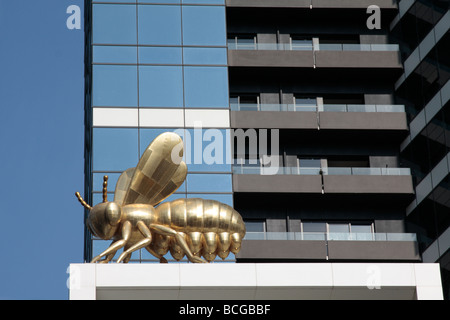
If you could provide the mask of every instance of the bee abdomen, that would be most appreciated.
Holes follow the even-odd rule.
[[[242,239],[245,234],[245,225],[239,213],[229,206],[214,200],[207,200],[195,198],[189,199],[180,199],[162,204],[156,209],[157,213],[157,223],[167,226],[186,235],[186,240],[192,253],[197,256],[202,256],[208,261],[214,260],[217,255],[224,260],[228,256],[230,251],[235,254],[240,250]],[[172,241],[170,247],[171,252],[175,259],[179,260],[185,255],[175,241]]]

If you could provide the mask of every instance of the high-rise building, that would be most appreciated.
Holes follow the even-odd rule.
[[[449,173],[450,165],[450,100],[450,71],[450,22],[449,1],[441,0],[428,1],[401,1],[398,14],[391,24],[391,37],[400,43],[401,52],[404,68],[401,75],[395,84],[395,95],[398,102],[405,105],[410,129],[408,135],[400,147],[403,165],[411,168],[415,187],[415,197],[406,210],[406,220],[407,230],[416,233],[423,262],[440,262],[445,299],[450,299],[450,177]]]
[[[275,298],[274,292],[301,298],[384,298],[403,299],[442,298],[442,290],[437,264],[422,264],[440,262],[444,289],[448,298],[448,272],[450,203],[448,190],[450,162],[447,107],[450,87],[447,83],[450,21],[447,1],[339,0],[107,0],[86,2],[86,101],[85,198],[90,205],[102,202],[102,175],[109,175],[109,197],[113,197],[114,185],[122,171],[135,166],[146,147],[159,134],[166,131],[178,132],[184,140],[188,175],[184,184],[168,200],[197,197],[216,200],[233,206],[243,217],[247,230],[241,251],[220,268],[239,271],[242,276],[241,294],[253,292],[251,297]],[[89,261],[110,245],[93,237],[86,228],[85,260]],[[100,298],[120,298],[123,292],[106,281],[103,288],[96,291]],[[168,297],[190,297],[179,283],[168,285]],[[223,286],[240,287],[237,279],[229,283],[202,284],[206,295]],[[143,249],[133,254],[131,262],[158,261]],[[311,272],[310,282],[296,279],[296,271]],[[388,290],[369,290],[370,275],[379,284]],[[191,272],[185,265],[179,265],[180,281]],[[146,297],[153,297],[151,285],[145,284],[148,291]],[[262,282],[246,283],[256,275]],[[101,269],[113,278],[115,270]],[[144,266],[166,272],[159,265]],[[84,266],[89,274],[97,266]],[[270,274],[274,281],[263,282]],[[262,288],[258,297],[255,286]]]

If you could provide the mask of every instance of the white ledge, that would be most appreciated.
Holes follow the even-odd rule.
[[[70,300],[98,300],[109,299],[124,300],[129,299],[168,300],[222,300],[226,299],[241,300],[293,300],[314,299],[318,300],[339,299],[412,300],[419,299],[442,300],[443,296],[439,265],[430,263],[317,263],[232,263],[188,264],[184,263],[159,264],[70,264]]]

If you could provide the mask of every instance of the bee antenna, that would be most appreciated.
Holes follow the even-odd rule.
[[[87,204],[81,196],[79,192],[76,192],[75,194],[78,200],[83,206],[84,207],[89,210],[93,209],[92,208],[91,206]]]
[[[103,203],[107,202],[107,189],[108,181],[108,177],[106,174],[103,178],[104,182],[103,183]]]

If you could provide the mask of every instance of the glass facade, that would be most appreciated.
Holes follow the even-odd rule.
[[[155,1],[145,0],[109,1],[92,1],[90,15],[88,57],[92,82],[89,86],[91,99],[87,103],[87,118],[91,118],[89,162],[87,176],[89,196],[93,206],[102,201],[102,183],[104,174],[109,176],[108,199],[113,200],[115,185],[122,171],[137,165],[140,157],[150,142],[160,134],[167,131],[178,132],[185,142],[184,158],[188,166],[188,175],[183,185],[165,201],[197,197],[216,200],[233,206],[232,190],[231,157],[225,150],[230,142],[228,82],[225,11],[224,0],[161,0]],[[109,242],[88,237],[86,261],[99,254],[109,246]],[[158,260],[144,250],[133,254],[131,261]],[[216,130],[213,120],[217,115],[219,110],[222,125]],[[101,119],[95,116],[99,114],[103,115]]]

